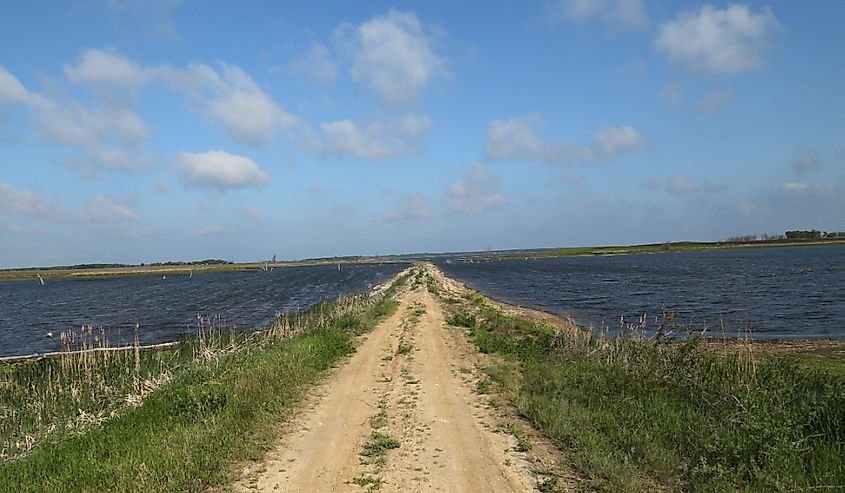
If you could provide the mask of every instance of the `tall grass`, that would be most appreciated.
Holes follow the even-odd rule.
[[[183,341],[178,348],[159,351],[141,351],[139,347],[117,352],[91,351],[69,354],[60,358],[4,367],[0,376],[0,429],[4,455],[0,460],[0,491],[197,491],[226,482],[232,473],[231,462],[260,457],[274,436],[279,418],[289,411],[310,383],[354,348],[354,337],[370,329],[397,307],[393,297],[405,277],[373,296],[355,296],[321,304],[306,312],[282,315],[265,330],[257,332],[226,331],[205,319],[198,321],[198,337]]]
[[[635,333],[611,340],[598,338],[573,326],[557,329],[508,315],[475,299],[454,310],[449,320],[453,325],[466,327],[481,352],[502,355],[506,363],[489,368],[490,377],[499,383],[524,415],[571,455],[576,465],[590,481],[590,488],[611,491],[648,491],[659,489],[694,491],[833,491],[845,489],[845,384],[841,378],[820,372],[804,370],[781,358],[756,358],[748,349],[720,357],[702,351],[695,339],[671,344],[660,338],[647,339]]]

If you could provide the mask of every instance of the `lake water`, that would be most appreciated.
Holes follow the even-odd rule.
[[[601,257],[575,257],[466,263],[454,261],[448,265],[443,259],[436,262],[448,275],[495,299],[574,318],[580,326],[612,334],[618,331],[621,316],[628,322],[635,322],[646,313],[649,326],[654,327],[663,307],[679,314],[676,320],[697,330],[708,325],[710,335],[736,335],[738,331],[749,331],[753,338],[845,338],[845,246],[824,246],[817,247],[747,249]]]
[[[270,272],[256,271],[167,275],[166,281],[159,276],[136,276],[89,279],[48,279],[44,286],[35,281],[0,281],[0,356],[20,355],[61,350],[58,334],[63,330],[78,329],[84,324],[106,327],[111,346],[133,340],[135,323],[140,325],[140,338],[143,343],[171,341],[182,335],[196,333],[197,315],[219,316],[225,326],[263,327],[273,320],[277,312],[300,310],[339,296],[365,292],[372,286],[385,282],[408,265],[404,264],[360,265],[344,265],[340,271],[335,265],[277,268]],[[53,332],[54,338],[46,338],[47,332]]]

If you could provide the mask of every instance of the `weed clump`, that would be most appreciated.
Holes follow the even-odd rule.
[[[507,315],[484,304],[474,310],[475,322],[469,325],[471,335],[480,352],[501,355],[505,363],[488,368],[488,376],[502,387],[523,414],[562,448],[570,451],[577,466],[592,482],[593,487],[625,491],[646,491],[658,486],[693,491],[789,491],[840,488],[845,484],[845,380],[819,372],[810,372],[784,360],[756,360],[746,352],[720,357],[702,351],[695,340],[678,342],[627,335],[611,340],[600,339],[576,328],[558,329]],[[518,440],[520,449],[530,448],[530,442]],[[464,314],[453,322],[470,318]],[[554,484],[543,486],[553,491]]]

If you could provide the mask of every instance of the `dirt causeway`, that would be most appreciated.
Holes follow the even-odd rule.
[[[478,393],[477,354],[460,330],[445,324],[441,302],[422,287],[402,293],[397,312],[377,326],[360,345],[356,353],[317,390],[301,416],[293,421],[288,431],[261,463],[249,467],[235,489],[240,491],[296,492],[429,491],[458,492],[494,492],[537,491],[537,480],[525,453],[520,451],[513,435],[501,432],[503,410],[489,404],[489,397]]]

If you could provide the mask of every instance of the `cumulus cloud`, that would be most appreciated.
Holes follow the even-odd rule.
[[[96,196],[86,207],[83,213],[83,217],[97,223],[110,223],[141,220],[138,214],[133,211],[125,205],[103,196]]]
[[[808,191],[810,187],[807,183],[799,182],[785,182],[782,186],[782,190],[789,192],[804,192]]]
[[[73,169],[77,169],[89,175],[98,175],[100,168],[127,172],[149,167],[150,159],[141,149],[141,145],[147,134],[146,125],[133,111],[121,108],[99,108],[89,109],[73,101],[62,105],[52,105],[40,114],[42,131],[46,139],[57,144],[69,146],[79,153],[68,157],[66,164]]]
[[[259,187],[270,180],[269,176],[252,160],[244,156],[234,155],[221,150],[215,150],[201,153],[193,153],[181,152],[178,157],[185,184],[191,187],[213,189],[223,191],[241,188]]]
[[[66,221],[72,218],[73,214],[57,202],[53,201],[34,191],[22,191],[5,182],[0,181],[0,211],[7,214],[26,216],[35,219],[56,222]]]
[[[64,71],[70,81],[87,84],[98,89],[111,91],[137,88],[154,81],[163,81],[187,96],[192,105],[211,120],[219,124],[230,137],[242,143],[253,145],[269,142],[280,130],[299,143],[305,144],[309,132],[306,125],[296,116],[283,110],[268,94],[261,89],[251,76],[238,66],[221,62],[215,67],[200,63],[193,63],[182,69],[167,65],[141,66],[114,50],[103,50],[91,49],[83,52],[77,65],[64,65]]]
[[[447,205],[453,212],[464,214],[478,214],[486,212],[496,207],[507,205],[507,200],[500,194],[500,179],[491,171],[478,164],[471,164],[462,179],[449,185],[447,189]]]
[[[633,150],[641,146],[643,142],[641,136],[632,128],[627,125],[622,127],[603,127],[596,131],[593,137],[590,149],[592,155],[597,157],[610,156]]]
[[[644,143],[642,138],[636,130],[629,126],[615,127],[602,127],[595,132],[589,146],[578,146],[562,143],[550,142],[536,132],[535,127],[543,121],[538,116],[530,115],[506,120],[493,120],[488,126],[485,142],[485,158],[492,160],[538,161],[554,164],[580,162],[585,163],[608,160],[615,156],[641,147]]]
[[[816,171],[821,168],[821,163],[816,153],[810,149],[804,148],[798,149],[798,151],[793,161],[793,168],[800,173]]]
[[[302,57],[290,64],[290,69],[295,73],[305,76],[311,81],[317,84],[324,85],[334,82],[337,76],[338,69],[337,64],[328,48],[324,45],[320,43],[313,43]]]
[[[56,201],[45,197],[35,191],[22,191],[4,182],[0,182],[0,212],[11,215],[18,215],[27,217],[31,219],[54,223],[69,224],[95,224],[117,226],[122,223],[139,221],[141,217],[122,202],[102,196],[97,196],[77,211],[71,211]]]
[[[409,221],[414,222],[433,218],[435,214],[428,200],[422,195],[415,194],[405,198],[404,202],[399,210],[385,215],[376,219],[376,223],[384,223],[400,221]]]
[[[379,96],[383,103],[394,109],[404,110],[415,104],[424,88],[435,77],[446,74],[447,59],[434,51],[434,38],[430,31],[413,12],[402,12],[391,9],[386,13],[356,26],[347,23],[339,26],[334,35],[335,42],[341,52],[350,56],[352,61],[350,73],[354,80],[367,86]]]
[[[643,30],[647,28],[649,23],[648,17],[642,0],[557,0],[551,4],[550,11],[552,18],[577,23],[583,23],[593,20],[598,20],[615,27],[638,30]]]
[[[88,49],[82,52],[80,61],[75,65],[64,64],[63,69],[66,76],[72,83],[82,83],[94,85],[106,85],[124,88],[139,87],[152,81],[157,76],[157,70],[153,68],[143,68],[115,50]]]
[[[388,122],[375,122],[364,128],[350,120],[344,120],[329,122],[320,125],[324,135],[323,141],[320,145],[323,154],[335,158],[348,158],[368,160],[389,159],[414,151],[420,138],[430,132],[433,126],[431,120],[427,117],[409,114],[397,120]]]
[[[9,103],[18,103],[33,106],[43,106],[47,103],[46,99],[40,95],[27,90],[19,80],[2,66],[0,66],[0,104]]]
[[[269,142],[280,129],[291,133],[305,126],[298,117],[285,111],[257,85],[250,75],[238,66],[220,62],[218,70],[206,64],[193,63],[184,70],[169,69],[164,72],[167,80],[186,93],[202,112],[215,122],[219,122],[230,136],[240,142],[253,145]]]
[[[673,21],[662,24],[654,41],[655,48],[671,62],[683,66],[692,72],[709,73],[737,73],[755,70],[762,66],[771,35],[782,28],[770,8],[764,7],[756,14],[748,6],[733,4],[722,10],[707,4],[696,12],[680,12]]]
[[[692,181],[680,175],[674,175],[667,180],[666,185],[666,190],[671,193],[682,194],[686,194],[699,192],[702,188],[701,184]]]
[[[155,185],[155,189],[156,193],[164,195],[172,192],[173,190],[172,186],[166,181],[162,179],[158,179]]]
[[[263,216],[259,210],[255,208],[249,207],[245,207],[240,210],[241,215],[246,218],[257,222],[262,220]]]
[[[127,107],[110,103],[104,106],[87,107],[75,101],[53,100],[28,90],[10,73],[0,66],[0,103],[7,101],[22,103],[30,109],[35,121],[39,123],[42,135],[48,142],[71,148],[75,152],[66,158],[66,164],[95,177],[101,169],[132,171],[149,165],[149,159],[140,149],[140,145],[147,134],[146,126],[137,114]]]
[[[705,99],[695,107],[697,111],[707,113],[718,113],[722,111],[726,103],[732,102],[735,98],[735,94],[730,91],[721,91],[717,90],[709,93]]]
[[[722,190],[724,188],[719,186],[700,182],[694,181],[681,175],[673,175],[666,180],[665,187],[666,191],[673,194],[693,194],[701,192],[713,192]]]

